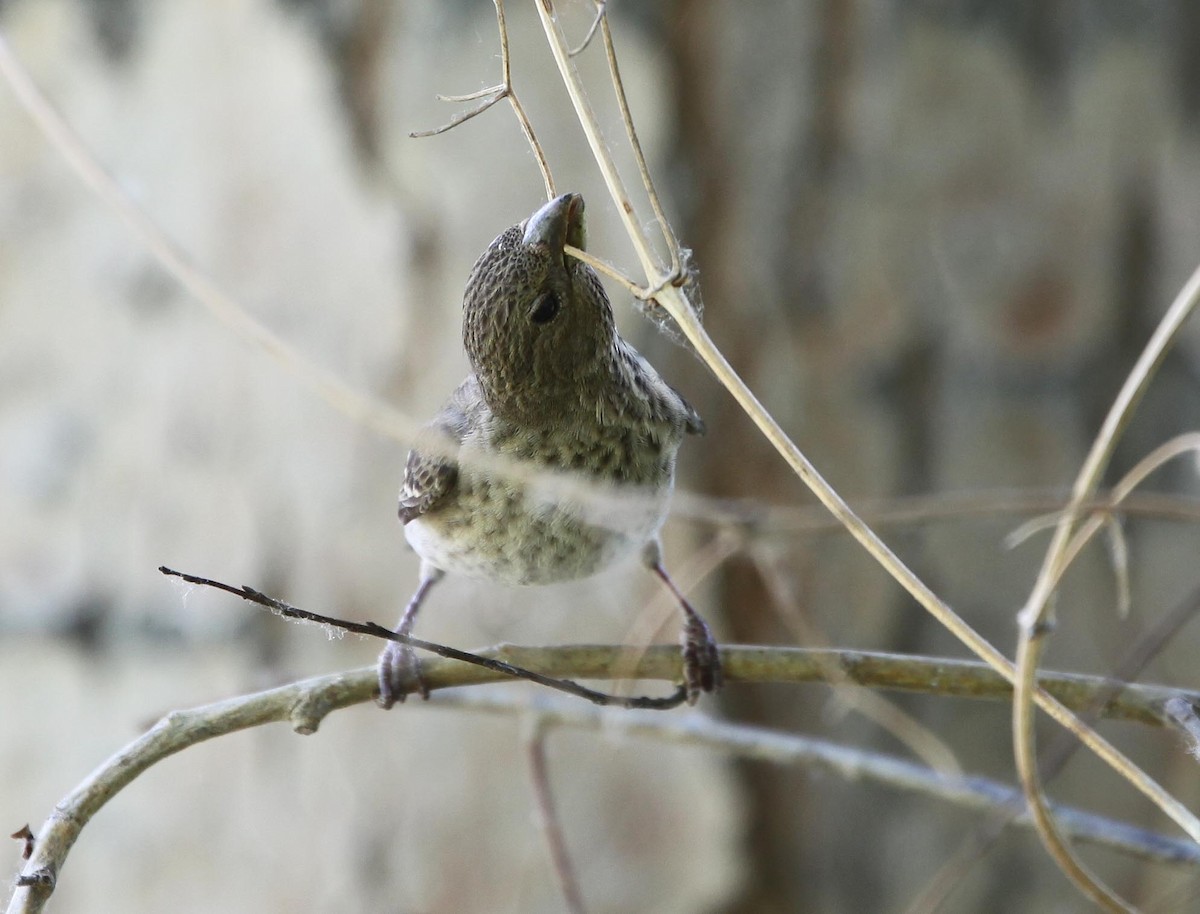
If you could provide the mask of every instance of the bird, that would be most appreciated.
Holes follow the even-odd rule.
[[[674,483],[676,455],[684,436],[704,433],[704,423],[694,408],[616,331],[612,305],[594,269],[566,253],[566,246],[585,249],[584,197],[569,192],[553,199],[496,237],[473,265],[464,292],[462,337],[471,372],[414,440],[406,461],[398,512],[406,539],[420,559],[420,580],[394,631],[407,637],[429,592],[447,573],[507,584],[539,585],[588,577],[635,553],[674,595],[683,617],[681,633],[683,688],[689,705],[723,685],[718,646],[708,625],[674,585],[663,564],[660,537]],[[389,640],[378,661],[379,705],[388,708],[414,690],[429,698],[412,646]]]

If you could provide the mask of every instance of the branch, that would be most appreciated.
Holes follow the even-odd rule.
[[[643,647],[589,645],[527,648],[507,644],[474,653],[404,635],[373,622],[355,622],[300,609],[246,586],[240,588],[163,567],[159,571],[190,583],[216,588],[263,606],[285,617],[376,638],[404,643],[440,656],[447,664],[422,661],[422,675],[430,690],[519,678],[580,697],[598,705],[654,710],[679,706],[681,692],[666,698],[625,698],[587,689],[562,676],[590,679],[650,679],[678,681],[680,658],[678,647],[669,644]],[[1009,700],[1013,690],[1007,679],[980,662],[894,653],[810,648],[724,645],[719,649],[729,680],[747,682],[852,684],[861,686],[971,698]],[[1177,697],[1200,703],[1200,692],[1116,681],[1111,678],[1063,673],[1046,673],[1039,677],[1039,685],[1075,712],[1160,726],[1175,722],[1164,710],[1165,702]]]
[[[455,116],[447,123],[435,129],[411,132],[409,136],[413,138],[429,137],[447,132],[478,115],[486,111],[502,99],[508,99],[511,107],[533,152],[544,182],[547,199],[556,197],[555,186],[549,164],[542,147],[536,136],[531,123],[513,87],[511,76],[511,61],[506,23],[502,0],[493,0],[496,13],[501,55],[502,80],[500,84],[463,95],[437,95],[438,100],[450,102],[462,102],[482,99],[479,105]]]
[[[362,623],[328,616],[295,607],[245,585],[238,587],[160,566],[159,571],[165,575],[177,577],[188,583],[218,589],[262,606],[283,617],[409,645],[445,658],[481,667],[504,677],[523,679],[585,699],[599,705],[650,710],[669,710],[677,707],[686,700],[686,687],[680,684],[672,695],[664,697],[623,697],[600,692],[581,686],[571,680],[554,678],[496,659],[474,654],[391,630],[373,622]]]
[[[71,849],[93,816],[124,788],[153,765],[190,746],[238,731],[275,722],[288,722],[297,734],[313,734],[328,713],[372,700],[376,684],[374,667],[319,677],[166,715],[151,729],[110,757],[63,799],[41,827],[8,908],[8,914],[33,914],[43,909]],[[993,810],[1021,800],[1019,791],[982,777],[955,778],[905,760],[766,729],[723,723],[694,714],[670,716],[634,711],[615,713],[579,703],[540,700],[492,691],[488,693],[443,695],[417,708],[475,710],[508,716],[536,712],[545,724],[651,739],[711,749],[778,764],[811,765],[849,779],[866,779],[977,810]],[[1067,807],[1054,807],[1062,825],[1073,838],[1104,845],[1148,860],[1185,865],[1200,865],[1200,846]],[[583,675],[608,671],[623,651],[618,648],[508,649],[496,651],[533,663],[533,654],[545,658],[544,670],[568,661]],[[439,658],[430,662],[423,672],[431,689],[500,677],[495,672]],[[745,678],[773,654],[795,655],[796,649],[734,648],[724,661],[730,678]],[[650,649],[636,671],[645,677],[679,661],[676,647]],[[984,677],[998,678],[974,663]]]

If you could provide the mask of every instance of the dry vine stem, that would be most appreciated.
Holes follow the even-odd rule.
[[[1079,505],[1095,491],[1123,429],[1182,327],[1200,302],[1200,269],[1195,271],[1164,315],[1117,396],[1073,486],[1072,499],[1058,525],[1031,594],[1019,617],[1019,634],[1012,724],[1015,754],[1019,777],[1041,839],[1058,864],[1087,895],[1110,911],[1124,911],[1132,909],[1091,874],[1073,853],[1057,828],[1044,793],[1037,764],[1032,694],[1036,688],[1036,671],[1050,631],[1050,598],[1072,558],[1072,537],[1080,511]],[[1189,832],[1199,842],[1200,836]]]
[[[552,0],[534,0],[547,40],[589,145],[651,287],[657,289],[655,297],[675,321],[695,350],[797,475],[842,524],[897,582],[969,649],[1012,682],[1018,678],[1013,663],[975,631],[910,570],[875,533],[860,520],[765,409],[708,336],[680,289],[673,285],[650,246],[600,129],[555,13]],[[1042,689],[1030,689],[1031,700],[1072,733],[1169,816],[1191,838],[1200,843],[1200,820],[1112,745]]]

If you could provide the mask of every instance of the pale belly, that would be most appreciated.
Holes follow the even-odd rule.
[[[444,571],[511,584],[544,584],[587,577],[636,552],[657,536],[666,515],[672,484],[653,489],[621,486],[608,497],[588,499],[583,505],[564,506],[562,500],[537,499],[481,479],[462,485],[456,497],[447,505],[409,522],[405,528],[405,537],[421,558]]]

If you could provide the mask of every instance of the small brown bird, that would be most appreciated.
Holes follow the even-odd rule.
[[[701,434],[704,425],[695,411],[615,329],[611,304],[594,270],[565,253],[565,245],[585,248],[584,200],[578,194],[564,194],[498,236],[473,266],[465,291],[463,336],[472,371],[426,429],[426,454],[419,439],[408,456],[398,511],[407,539],[421,559],[421,581],[395,630],[407,635],[431,586],[447,572],[515,584],[542,584],[585,577],[640,549],[645,564],[672,590],[685,617],[682,634],[684,681],[689,704],[722,685],[718,648],[708,627],[674,586],[662,565],[658,535],[668,509],[677,450],[685,434]],[[412,647],[389,641],[379,663],[380,704],[388,708],[414,687],[428,697]],[[548,492],[537,475],[575,482],[576,493]],[[515,474],[487,464],[487,456],[512,462],[529,472]],[[461,460],[443,457],[448,446]]]

